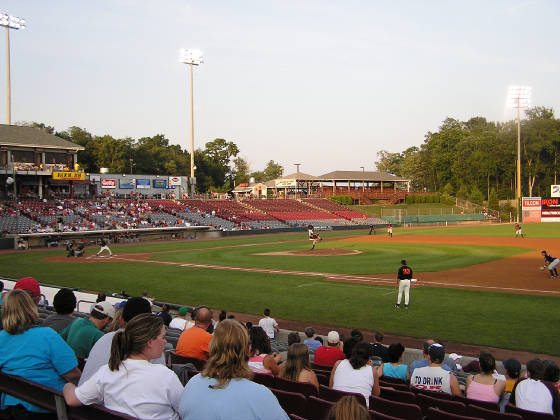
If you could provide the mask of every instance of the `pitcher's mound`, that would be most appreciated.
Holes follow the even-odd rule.
[[[348,250],[335,248],[331,248],[323,249],[317,248],[313,250],[282,251],[278,252],[259,253],[254,255],[265,255],[270,256],[274,255],[293,256],[342,256],[362,254],[362,251],[356,250]]]

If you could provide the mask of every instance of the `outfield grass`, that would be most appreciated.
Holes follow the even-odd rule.
[[[230,311],[258,314],[268,305],[276,318],[289,319],[311,324],[324,324],[372,330],[379,329],[389,333],[419,337],[433,337],[465,343],[560,355],[560,335],[555,333],[560,317],[557,310],[560,298],[427,287],[413,288],[411,295],[411,308],[407,311],[393,309],[396,292],[394,287],[349,284],[329,282],[319,277],[227,271],[138,262],[63,264],[41,261],[42,256],[63,255],[63,250],[0,255],[0,275],[15,278],[32,275],[42,282],[99,291],[125,291],[136,296],[146,289],[160,300],[189,305],[205,304]],[[353,274],[394,273],[402,254],[412,261],[417,271],[438,271],[503,258],[526,250],[508,247],[422,245],[387,243],[322,242],[319,247],[340,247],[363,250],[364,254],[345,257],[272,257],[251,255],[255,253],[310,247],[304,233],[225,238],[221,240],[191,241],[111,247],[114,252],[143,252],[180,251],[155,254],[152,258],[159,260]],[[395,230],[395,234],[433,234],[511,236],[512,225],[496,226]],[[559,237],[560,225],[527,225],[523,228],[533,237]],[[365,234],[361,232],[326,232],[327,238]]]
[[[514,224],[505,224],[485,225],[469,225],[459,226],[416,228],[410,229],[402,228],[394,229],[394,235],[401,235],[460,236],[481,236],[504,237],[515,237]],[[525,236],[533,238],[560,238],[560,223],[540,223],[538,224],[526,224],[522,226]]]

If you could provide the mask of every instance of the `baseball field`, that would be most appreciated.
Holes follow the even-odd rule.
[[[322,232],[323,239],[312,252],[306,233],[257,235],[219,239],[111,246],[114,257],[95,257],[98,248],[87,248],[85,258],[67,258],[64,250],[4,252],[0,256],[1,276],[15,278],[31,275],[41,282],[98,291],[114,292],[124,290],[133,296],[146,290],[159,300],[188,305],[204,304],[229,311],[260,315],[264,307],[271,307],[274,317],[306,323],[375,330],[412,337],[436,337],[443,340],[560,356],[560,335],[557,330],[560,319],[560,280],[549,278],[546,270],[538,270],[544,264],[539,251],[545,249],[555,256],[560,256],[560,224],[524,225],[525,239],[513,238],[513,225],[506,225],[395,229],[392,239],[379,229],[376,235],[367,235],[367,231]],[[417,280],[411,292],[410,309],[395,309],[396,293],[396,272],[403,257],[413,269]]]

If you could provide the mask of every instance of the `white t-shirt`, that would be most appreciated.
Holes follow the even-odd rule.
[[[79,401],[86,405],[97,403],[102,404],[109,409],[121,412],[140,419],[179,419],[178,408],[183,387],[175,373],[166,367],[143,360],[126,359],[121,365],[118,371],[110,371],[108,365],[102,366],[88,381],[76,388],[75,393]]]
[[[258,326],[262,328],[271,339],[274,339],[275,335],[275,329],[274,327],[278,325],[276,321],[272,318],[270,317],[266,317],[259,320]]]
[[[333,389],[348,392],[359,393],[365,396],[366,403],[369,408],[369,398],[371,394],[374,383],[374,376],[372,366],[366,365],[358,369],[353,368],[348,359],[343,359],[338,365],[334,373],[333,384]]]
[[[186,319],[180,317],[176,317],[172,319],[169,325],[169,328],[173,328],[177,329],[184,330],[187,322]]]
[[[552,403],[553,405],[553,398],[548,388],[541,382],[529,378],[522,381],[516,386],[515,399],[516,406],[522,409],[544,413],[553,414]]]
[[[428,366],[414,369],[412,377],[410,379],[410,383],[411,387],[436,392],[442,392],[451,394],[450,378],[451,372],[443,369],[443,368],[434,366],[434,367]]]

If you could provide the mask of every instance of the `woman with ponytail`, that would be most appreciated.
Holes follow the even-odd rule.
[[[176,374],[165,366],[150,363],[150,360],[161,357],[166,341],[163,320],[155,315],[146,313],[138,315],[128,322],[125,329],[116,333],[113,338],[109,363],[101,368],[90,378],[78,387],[69,383],[64,386],[63,393],[67,404],[71,406],[102,404],[107,408],[143,419],[179,419],[178,410],[180,398],[183,388]]]

